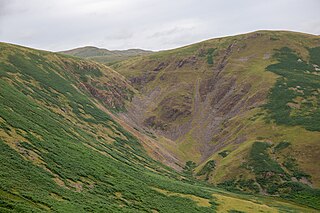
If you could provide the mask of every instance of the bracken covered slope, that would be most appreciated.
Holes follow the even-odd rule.
[[[142,137],[125,125],[119,125],[122,121],[116,122],[108,111],[120,112],[127,105],[136,92],[121,76],[103,65],[48,52],[40,51],[8,44],[0,43],[0,212],[215,212],[241,211],[252,212],[258,210],[262,212],[295,211],[314,212],[315,210],[278,200],[262,197],[231,193],[209,186],[181,175],[151,159],[142,145],[146,142],[138,139]]]
[[[184,162],[193,161],[198,165],[193,175],[232,190],[239,190],[243,191],[284,196],[297,201],[319,207],[319,192],[316,188],[320,187],[320,170],[315,166],[320,159],[320,42],[319,36],[292,32],[272,31],[259,31],[253,33],[210,40],[173,50],[158,53],[117,63],[111,66],[117,71],[125,76],[139,92],[133,98],[126,111],[120,115],[139,130],[154,137],[180,160],[180,167],[184,167]]]

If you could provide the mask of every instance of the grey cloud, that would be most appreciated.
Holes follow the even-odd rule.
[[[195,28],[193,27],[174,27],[172,28],[167,30],[161,31],[156,32],[149,36],[147,37],[150,38],[168,37],[173,35],[176,34],[184,33],[185,32],[190,31]]]
[[[320,34],[319,26],[320,14],[318,10],[320,6],[320,0],[270,0],[266,1],[244,0],[228,0],[224,1],[216,0],[117,0],[57,0],[53,1],[33,0],[0,0],[0,37],[1,41],[19,44],[36,48],[51,50],[55,51],[87,45],[92,45],[112,49],[142,48],[156,50],[173,48],[206,39],[264,29],[284,29],[296,31],[302,31],[315,34]]]
[[[9,15],[8,6],[10,2],[10,0],[0,0],[0,21],[2,21],[2,17],[8,15]]]
[[[105,40],[123,40],[132,38],[135,35],[131,32],[126,30],[116,30],[114,31],[109,31],[104,37]]]

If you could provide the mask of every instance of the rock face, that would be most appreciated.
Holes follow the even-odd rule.
[[[226,47],[217,48],[215,45],[214,64],[210,65],[206,63],[206,51],[213,48],[209,46],[204,46],[190,55],[182,57],[172,54],[159,63],[154,63],[156,67],[152,68],[147,66],[141,67],[143,69],[142,74],[129,77],[130,82],[138,89],[142,92],[142,96],[133,100],[126,114],[129,119],[138,126],[154,132],[176,142],[181,144],[185,143],[187,134],[193,140],[196,145],[201,156],[198,161],[204,161],[213,153],[229,143],[227,135],[216,137],[222,132],[221,124],[236,116],[241,113],[244,113],[257,105],[261,104],[267,95],[267,91],[257,94],[253,97],[247,97],[251,88],[251,83],[242,83],[237,82],[236,76],[227,76],[225,71],[233,52],[237,52],[239,46],[236,41],[225,43]],[[233,142],[239,143],[245,140],[245,136],[236,138]],[[137,113],[137,109],[145,104],[143,103],[148,103],[144,108]],[[214,136],[219,145],[211,144]],[[140,68],[138,62],[131,67]],[[153,84],[158,86],[156,87],[149,86]],[[121,73],[121,67],[117,70]],[[196,70],[201,70],[200,73]]]
[[[84,89],[88,91],[93,97],[102,102],[111,109],[116,109],[120,110],[124,108],[125,106],[125,102],[130,100],[133,94],[133,92],[129,90],[126,84],[121,85],[119,84],[102,83],[93,81],[94,82],[87,83],[89,82],[80,83],[79,87]]]

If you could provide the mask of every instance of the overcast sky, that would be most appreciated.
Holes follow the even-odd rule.
[[[90,45],[110,49],[118,49],[139,48],[153,50],[169,49],[211,38],[248,32],[263,29],[276,29],[299,31],[320,35],[320,0],[186,0],[0,0],[0,41],[18,44],[35,48],[55,51]]]

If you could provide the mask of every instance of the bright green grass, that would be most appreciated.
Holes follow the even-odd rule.
[[[320,90],[319,92],[320,84],[320,71],[313,66],[314,65],[320,64],[320,60],[319,55],[320,51],[320,47],[309,49],[310,57],[310,63],[306,62],[299,58],[297,54],[290,49],[285,47],[279,50],[275,56],[278,59],[279,63],[268,66],[267,70],[275,73],[281,76],[271,91],[268,102],[265,107],[271,113],[270,118],[275,120],[277,124],[294,125],[300,125],[311,131],[320,131]]]
[[[177,180],[178,174],[163,166],[149,158],[136,139],[130,134],[124,130],[105,113],[94,106],[86,95],[73,87],[70,82],[77,83],[71,76],[60,76],[54,70],[60,70],[64,68],[52,63],[44,57],[37,56],[32,53],[14,53],[9,56],[10,66],[1,59],[0,100],[0,116],[5,121],[1,123],[1,134],[10,133],[10,129],[15,129],[20,136],[25,138],[25,141],[16,141],[12,142],[0,140],[0,183],[0,212],[38,212],[50,210],[58,212],[131,212],[142,211],[151,212],[152,209],[164,212],[203,212],[214,211],[215,207],[210,191],[202,190],[197,186],[186,184]],[[208,207],[199,207],[188,198],[176,197],[167,197],[156,191],[149,189],[154,187],[180,193],[191,194],[212,200],[212,205]],[[102,125],[104,128],[119,132],[119,136],[109,136],[115,139],[113,143],[95,138],[96,124]],[[31,151],[35,152],[43,162],[40,167],[30,162],[21,157],[27,157]],[[69,120],[63,115],[56,113],[48,107],[71,109]],[[8,146],[7,143],[15,143],[25,151],[19,153]],[[14,73],[19,73],[21,79],[9,77],[14,83],[8,83],[9,72]],[[57,176],[69,189],[58,185],[53,180]],[[69,183],[82,183],[81,193]],[[107,153],[110,157],[101,154],[85,145],[93,147],[101,152]],[[155,174],[145,167],[158,171],[161,175]],[[39,82],[39,87],[33,86],[32,81]],[[94,75],[99,74],[98,70],[93,70]],[[83,117],[83,112],[92,118]],[[61,103],[61,97],[67,101]],[[81,73],[86,70],[77,70]],[[89,181],[92,185],[83,180]],[[81,128],[82,124],[86,127]]]
[[[295,202],[310,206],[316,209],[320,209],[320,189],[314,189],[307,185],[293,180],[293,178],[300,181],[302,178],[309,179],[309,175],[301,171],[295,159],[289,154],[284,154],[286,149],[288,149],[290,143],[286,142],[281,142],[275,146],[265,142],[254,142],[248,155],[248,161],[243,164],[242,167],[251,171],[254,175],[254,179],[249,179],[240,175],[240,178],[226,181],[219,185],[222,187],[232,191],[244,191],[252,193],[258,193],[261,189],[268,194],[280,196],[294,201]],[[285,158],[282,161],[281,158]]]

